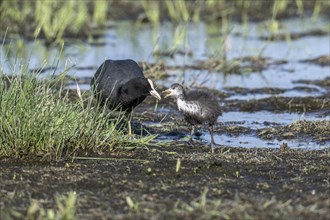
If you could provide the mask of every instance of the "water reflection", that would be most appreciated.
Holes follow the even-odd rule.
[[[139,61],[146,61],[152,63],[162,61],[169,65],[179,65],[192,64],[200,60],[204,60],[214,57],[220,58],[224,56],[222,51],[226,51],[226,58],[230,59],[245,56],[255,56],[260,55],[274,59],[286,59],[290,61],[297,61],[303,59],[324,55],[329,53],[329,35],[325,36],[320,36],[306,37],[288,42],[284,41],[268,42],[258,38],[265,33],[261,23],[249,23],[247,28],[243,25],[235,23],[225,29],[219,23],[207,24],[202,22],[198,23],[184,24],[177,26],[168,22],[161,25],[158,31],[152,28],[152,26],[124,21],[118,23],[104,32],[101,38],[96,41],[100,44],[90,44],[80,41],[67,40],[62,53],[59,47],[45,47],[41,40],[37,40],[27,43],[22,40],[7,39],[5,45],[0,51],[2,67],[8,69],[5,61],[9,60],[12,65],[18,62],[29,63],[29,68],[35,68],[45,62],[49,65],[54,65],[55,62],[59,60],[59,70],[63,69],[70,63],[78,67],[83,66],[97,66],[105,59],[121,59],[130,58]],[[284,30],[304,31],[314,28],[318,28],[323,29],[327,21],[310,22],[310,19],[293,19],[286,22]],[[176,53],[173,57],[165,56],[161,56],[153,52],[158,51],[163,52],[175,50],[184,53]],[[91,76],[95,71],[90,71]],[[79,78],[79,72],[75,75]]]

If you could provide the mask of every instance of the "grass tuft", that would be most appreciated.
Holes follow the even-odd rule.
[[[92,96],[86,94],[78,89],[77,92],[78,99],[74,101],[70,101],[69,96],[69,91],[64,89],[62,80],[39,80],[39,75],[36,73],[28,73],[27,68],[21,67],[18,76],[14,77],[8,77],[2,71],[0,85],[0,156],[13,157],[20,158],[26,156],[31,156],[58,160],[63,157],[76,155],[78,152],[95,151],[99,151],[105,148],[112,150],[118,147],[123,147],[123,149],[130,147],[147,146],[154,136],[150,135],[132,140],[131,141],[121,128],[123,125],[123,116],[110,112],[105,108],[94,105]]]
[[[57,219],[68,220],[72,220],[76,219],[75,215],[76,211],[76,206],[77,196],[75,192],[70,192],[66,195],[59,195],[55,196],[56,208],[57,209],[49,209],[45,210],[40,202],[33,200],[30,206],[27,211],[27,219],[36,219],[40,220],[45,219]]]

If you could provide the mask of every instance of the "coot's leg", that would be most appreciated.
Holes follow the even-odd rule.
[[[131,138],[132,137],[131,126],[131,118],[129,118],[128,121],[128,137]]]
[[[127,117],[128,121],[127,119],[128,123],[127,121],[128,125],[128,135],[129,139],[132,139],[132,133],[131,126],[132,114],[134,113],[130,112],[128,114],[127,112]]]
[[[212,153],[214,153],[214,147],[216,144],[214,140],[213,133],[213,125],[209,125],[208,129],[210,133],[211,139],[211,143]]]
[[[190,136],[190,137],[189,141],[192,142],[192,136],[194,135],[195,131],[195,125],[192,125]]]

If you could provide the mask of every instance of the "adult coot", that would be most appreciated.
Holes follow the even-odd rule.
[[[211,141],[212,151],[213,153],[213,147],[215,144],[213,134],[213,127],[216,122],[219,115],[221,115],[221,109],[217,100],[214,96],[204,91],[192,91],[186,92],[181,84],[175,83],[168,89],[164,91],[165,95],[165,98],[171,96],[175,97],[177,102],[177,106],[179,110],[183,115],[185,119],[188,123],[192,125],[190,140],[192,140],[192,135],[194,134],[196,126],[202,124],[208,124],[208,129],[210,133],[211,137]]]
[[[107,105],[109,109],[116,110],[125,111],[129,113],[149,95],[150,95],[160,100],[161,98],[157,91],[155,89],[152,81],[144,76],[142,71],[138,64],[132,60],[129,59],[125,60],[107,60],[103,62],[96,72],[91,82],[91,87],[95,96],[101,105]],[[131,129],[130,118],[128,123],[129,127],[129,135],[131,135]]]

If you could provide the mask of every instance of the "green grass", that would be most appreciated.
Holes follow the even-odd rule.
[[[64,35],[74,37],[81,36],[88,37],[91,33],[91,29],[95,26],[100,26],[106,22],[107,9],[109,5],[109,1],[43,1],[41,0],[33,1],[6,0],[1,2],[0,9],[0,26],[2,27],[9,28],[9,33],[17,32],[20,33],[24,33],[30,38],[42,37],[49,43],[55,42],[58,43],[62,43]]]
[[[75,219],[77,196],[75,192],[70,192],[66,195],[56,195],[55,198],[56,208],[52,209],[46,209],[36,200],[32,201],[30,206],[27,211],[27,219],[35,219],[39,220],[48,219],[74,220]]]
[[[55,201],[52,208],[45,208],[43,204],[45,201],[36,200],[31,198],[30,205],[24,213],[24,214],[16,208],[12,207],[11,209],[3,210],[0,216],[5,219],[17,219],[40,220],[72,220],[76,219],[76,215],[77,195],[75,192],[70,192],[66,194],[57,194],[54,199]]]
[[[93,28],[103,27],[109,18],[115,20],[122,19],[127,15],[127,18],[140,21],[140,18],[145,18],[157,29],[162,21],[166,19],[177,24],[184,23],[192,21],[196,22],[201,20],[209,22],[219,21],[223,24],[229,22],[233,19],[238,19],[245,22],[251,19],[258,20],[269,20],[269,29],[273,31],[277,29],[279,25],[279,19],[295,15],[304,16],[309,13],[310,17],[315,20],[322,14],[327,14],[330,5],[329,1],[323,0],[308,1],[298,0],[271,0],[267,1],[259,0],[206,0],[202,1],[198,0],[174,0],[158,1],[150,0],[128,1],[117,2],[115,1],[94,1],[90,0],[82,1],[44,1],[40,0],[32,1],[5,0],[0,3],[0,27],[3,31],[9,28],[8,33],[18,33],[30,38],[42,37],[49,43],[62,43],[64,37],[85,38],[93,36]]]
[[[63,88],[64,84],[65,72],[55,79],[51,80],[47,79],[41,80],[38,73],[28,73],[26,66],[21,66],[17,77],[9,77],[2,72],[0,84],[0,156],[22,158],[20,157],[31,156],[35,158],[58,160],[64,157],[76,155],[78,151],[83,152],[93,151],[112,150],[116,148],[129,148],[141,146],[147,146],[154,136],[150,135],[136,139],[130,140],[123,128],[126,128],[125,119],[104,108],[95,105],[92,96],[77,89],[76,97],[79,99],[71,102],[68,91]]]

